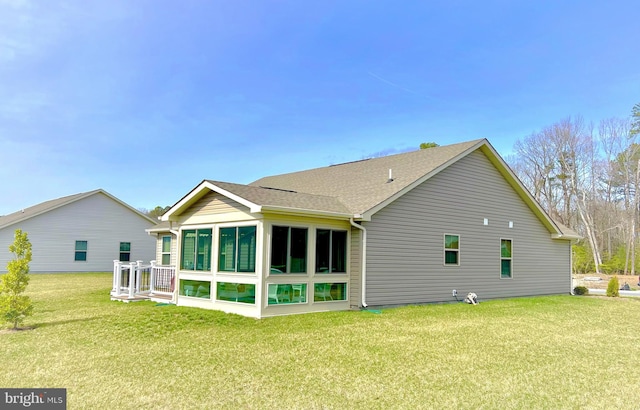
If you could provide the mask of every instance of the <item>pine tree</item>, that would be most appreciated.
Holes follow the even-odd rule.
[[[14,258],[7,263],[7,273],[0,277],[0,320],[13,326],[13,329],[17,329],[27,316],[31,315],[33,311],[33,306],[29,297],[23,294],[29,282],[29,263],[32,258],[32,246],[28,239],[27,233],[17,228],[14,234],[14,242],[9,247],[10,252],[14,254]]]

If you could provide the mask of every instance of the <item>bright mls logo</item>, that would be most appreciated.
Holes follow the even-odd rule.
[[[27,408],[31,409],[52,410],[66,410],[66,389],[61,388],[51,389],[4,389],[0,388],[0,408],[9,410],[12,409],[23,409]]]

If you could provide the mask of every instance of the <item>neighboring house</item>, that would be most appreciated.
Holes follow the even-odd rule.
[[[571,243],[578,235],[550,219],[489,143],[485,139],[264,178],[247,185],[205,180],[175,204],[163,217],[163,223],[147,231],[157,236],[156,261],[175,270],[173,301],[180,305],[214,309],[260,318],[268,316],[367,307],[455,301],[454,289],[462,300],[467,292],[475,292],[481,299],[571,293]]]
[[[112,271],[115,259],[125,261],[148,260],[155,257],[156,239],[145,232],[157,222],[101,189],[44,202],[5,216],[0,216],[0,271],[5,272],[7,263],[13,256],[7,248],[13,243],[15,230],[20,229],[26,232],[32,245],[33,258],[29,268],[33,272],[79,272]]]

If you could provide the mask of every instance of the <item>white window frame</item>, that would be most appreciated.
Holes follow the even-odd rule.
[[[169,255],[169,262],[168,264],[170,267],[171,263],[171,253],[172,243],[173,239],[171,235],[163,235],[161,238],[161,253],[160,251],[161,256],[160,265],[163,265],[164,255]],[[169,251],[167,252],[164,251],[164,240],[165,238],[169,238]]]
[[[259,274],[259,269],[262,264],[261,257],[262,259],[261,244],[262,240],[261,235],[262,235],[261,224],[254,221],[249,221],[245,222],[232,222],[215,225],[214,233],[215,251],[215,257],[212,257],[212,261],[215,262],[215,266],[212,266],[212,270],[216,275],[234,275],[247,276],[251,275],[256,276]],[[219,256],[220,229],[227,228],[235,228],[248,227],[252,226],[256,228],[255,271],[253,272],[241,272],[237,271],[237,259],[236,262],[236,271],[219,271]],[[236,234],[236,241],[235,245],[236,253],[235,257],[237,257],[238,242],[239,238]],[[222,282],[231,282],[231,280],[219,280]],[[241,284],[245,282],[237,282]],[[254,282],[246,282],[250,284]]]
[[[443,265],[446,267],[456,267],[460,266],[461,262],[461,235],[457,234],[447,233],[443,233]],[[446,236],[456,236],[458,239],[458,248],[456,249],[450,248],[446,248]],[[454,263],[446,263],[446,255],[448,251],[457,253],[457,263],[453,264]]]

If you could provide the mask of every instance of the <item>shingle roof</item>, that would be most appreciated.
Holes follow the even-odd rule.
[[[245,185],[216,181],[208,180],[208,182],[255,204],[271,208],[283,208],[303,210],[315,210],[325,212],[341,214],[351,214],[350,210],[336,197],[298,192],[288,189],[271,188],[249,185]]]
[[[265,177],[251,183],[253,187],[273,188],[287,190],[324,197],[333,197],[340,201],[351,214],[362,214],[402,191],[425,176],[435,171],[469,150],[481,144],[485,139],[466,142],[377,158],[368,159],[286,174]],[[391,169],[393,181],[389,182],[389,173]]]
[[[166,221],[172,219],[174,214],[179,214],[210,189],[250,207],[251,212],[298,212],[332,214],[341,217],[352,217],[365,220],[389,203],[476,149],[481,149],[531,208],[550,231],[569,239],[580,238],[575,232],[554,222],[540,206],[495,151],[485,138],[466,142],[377,158],[367,159],[308,170],[265,177],[245,185],[209,180],[205,180],[179,201],[162,218]]]
[[[92,191],[71,195],[47,201],[4,216],[0,216],[0,229],[20,222],[50,211],[60,207],[98,193],[102,193],[135,212],[155,223],[154,221],[132,207],[109,194],[105,191],[101,189],[97,189]]]
[[[30,218],[37,215],[41,214],[64,205],[75,201],[79,199],[96,193],[99,190],[71,195],[47,201],[4,216],[0,216],[0,229],[5,227]]]

